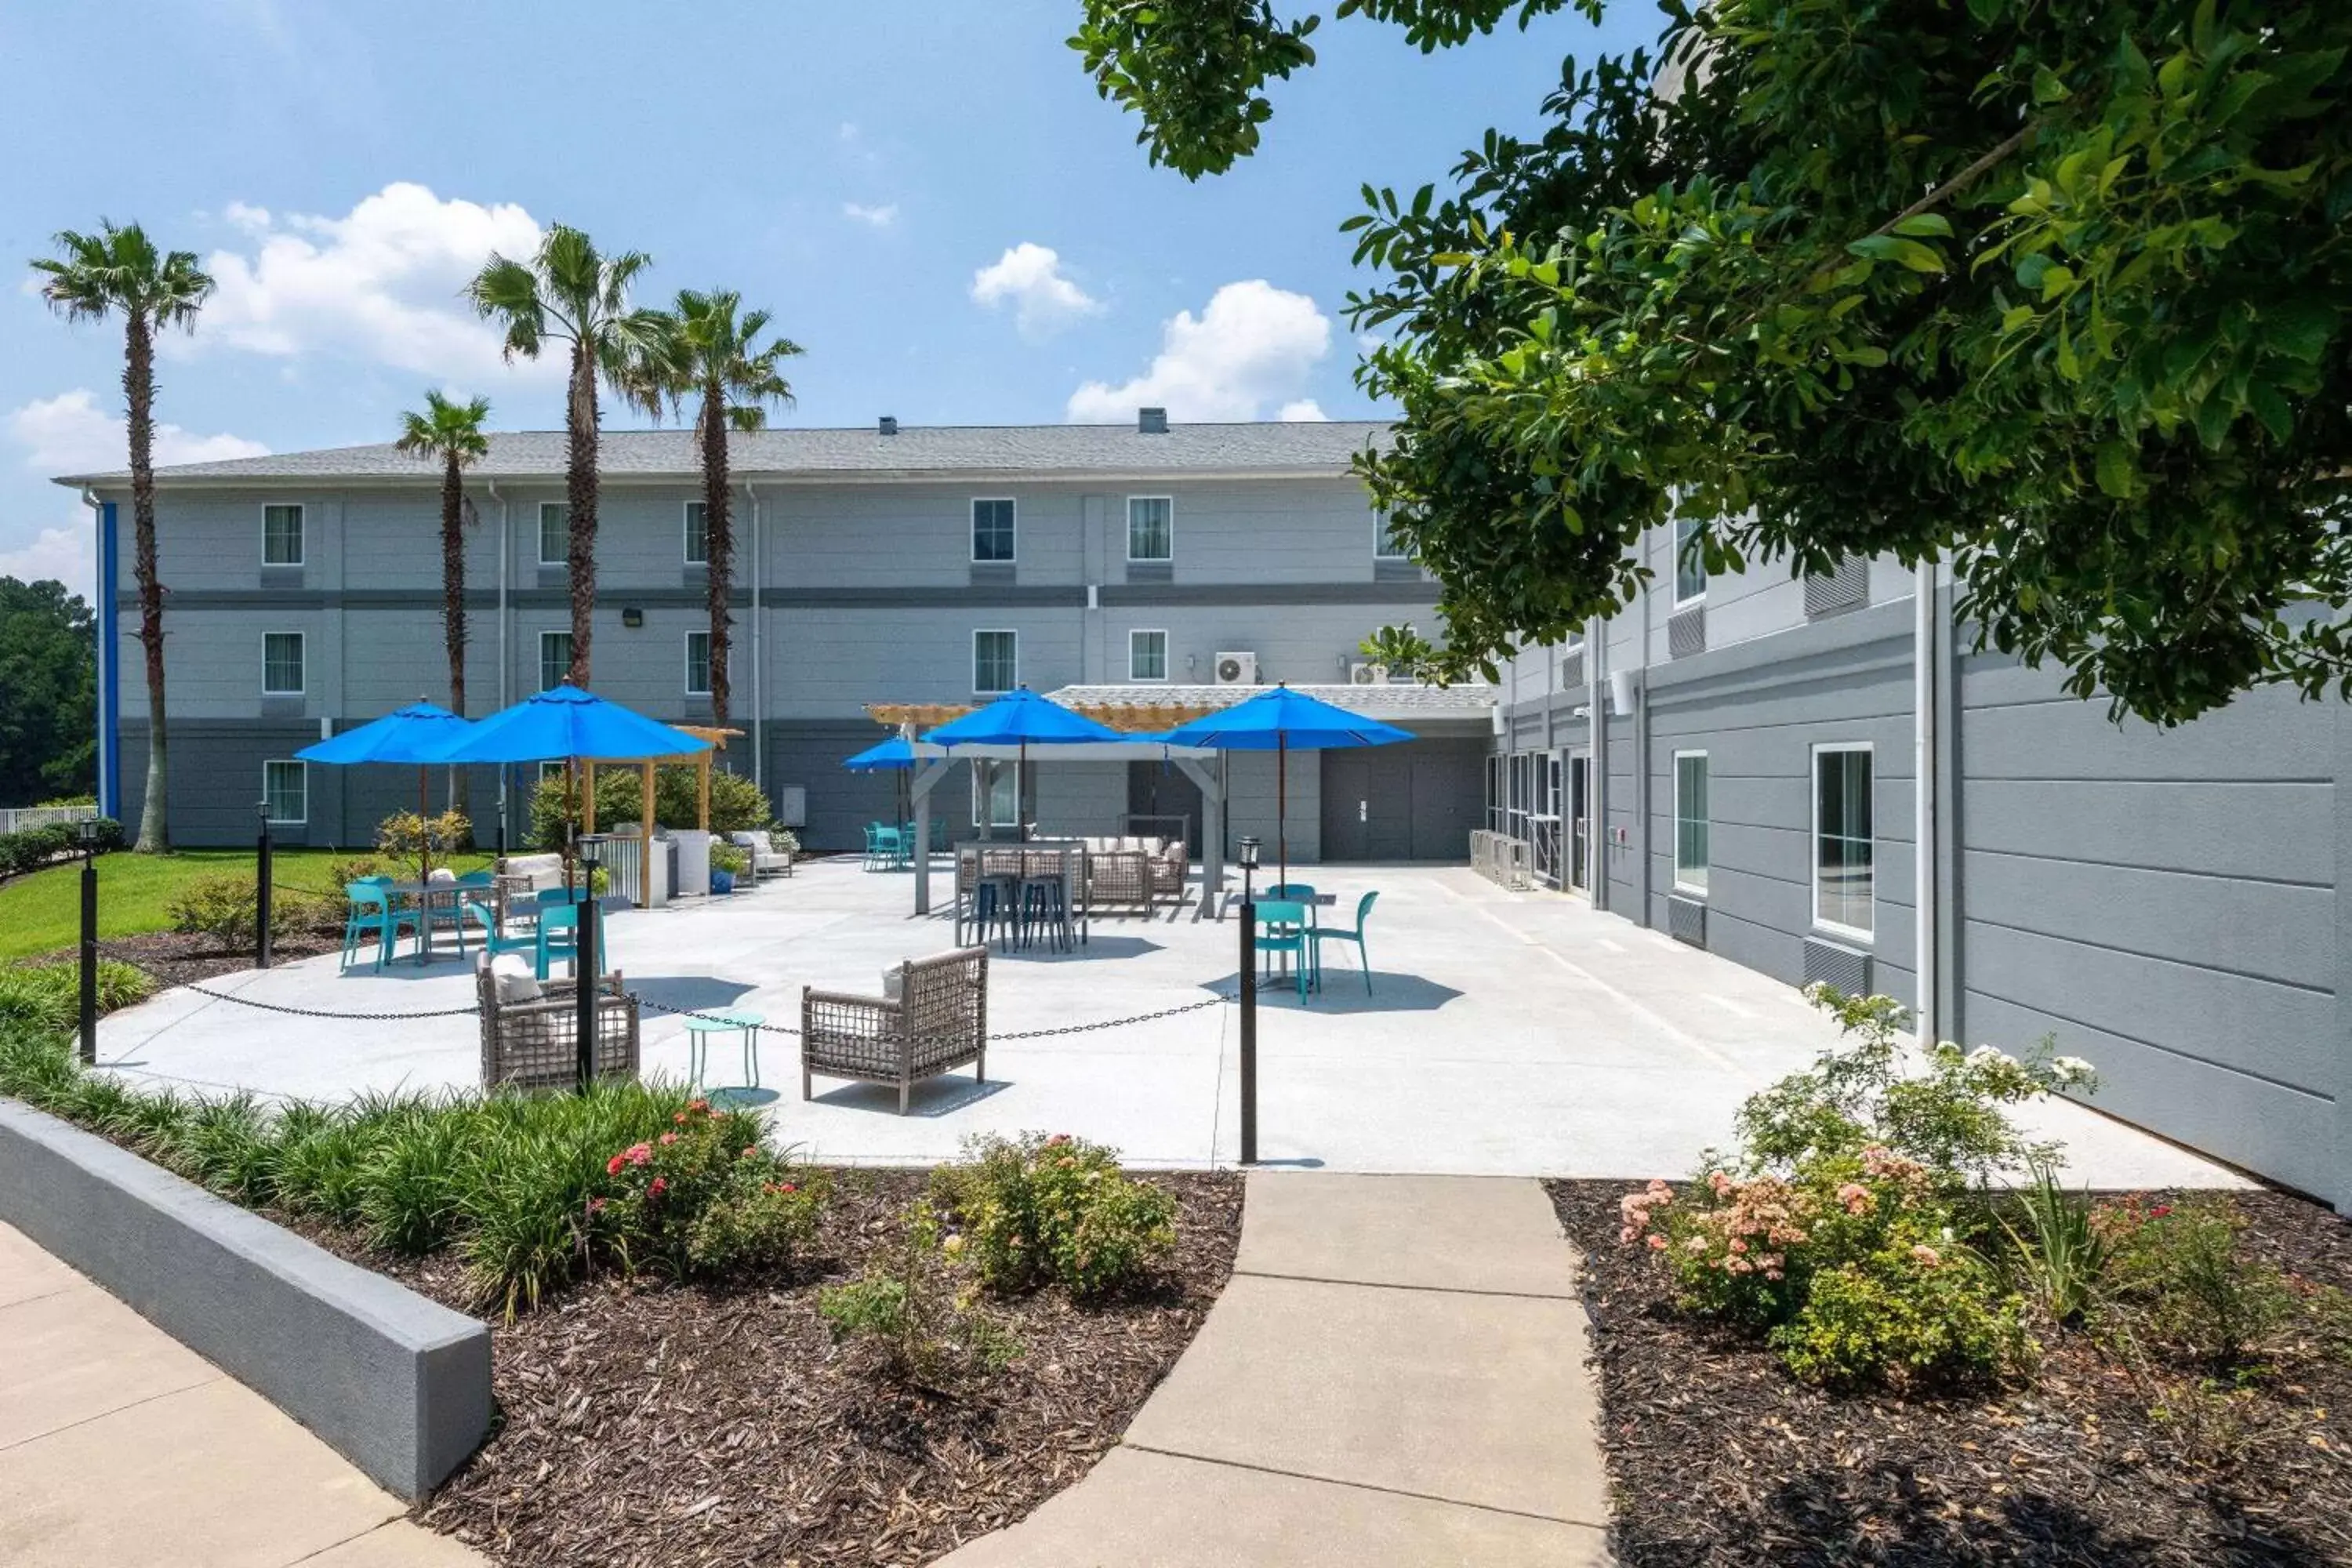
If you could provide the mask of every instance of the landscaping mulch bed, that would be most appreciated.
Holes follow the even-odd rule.
[[[740,1280],[720,1288],[601,1279],[567,1290],[507,1325],[494,1319],[494,1384],[502,1423],[494,1437],[416,1516],[508,1565],[903,1564],[928,1563],[975,1536],[1009,1524],[1084,1474],[1108,1447],[1188,1343],[1228,1277],[1238,1238],[1244,1187],[1234,1173],[1142,1174],[1179,1198],[1179,1256],[1156,1283],[1097,1307],[1075,1308],[1058,1290],[995,1304],[1024,1352],[990,1384],[959,1399],[899,1389],[862,1370],[855,1352],[835,1349],[815,1309],[818,1288],[852,1278],[896,1236],[898,1214],[929,1178],[920,1172],[842,1170],[811,1261],[787,1277]],[[459,1265],[446,1254],[416,1262],[371,1255],[352,1238],[299,1226],[318,1241],[461,1310],[474,1310]]]
[[[2352,1364],[2320,1352],[2282,1359],[2226,1427],[2151,1416],[2151,1405],[2180,1394],[2140,1381],[2081,1335],[2040,1330],[2044,1359],[2032,1384],[1972,1398],[1838,1397],[1800,1384],[1757,1342],[1674,1313],[1667,1277],[1645,1251],[1618,1246],[1619,1198],[1637,1183],[1555,1182],[1547,1184],[1568,1234],[1580,1247],[1616,1514],[1614,1544],[1623,1568],[1724,1568],[1747,1564],[2063,1565],[2067,1568],[2243,1568],[2352,1563]],[[2249,1224],[2243,1244],[2310,1282],[2352,1289],[2352,1227],[2319,1205],[2278,1192],[2231,1194]]]
[[[207,934],[157,931],[103,940],[98,944],[100,955],[133,965],[151,975],[160,990],[253,969],[256,956],[250,945],[226,950],[217,937]],[[273,957],[288,961],[341,950],[340,932],[297,931],[281,936],[273,941]],[[31,959],[28,963],[73,962],[79,959],[79,947],[68,947]]]

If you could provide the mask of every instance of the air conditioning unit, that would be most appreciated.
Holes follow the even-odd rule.
[[[1220,651],[1214,657],[1215,683],[1219,685],[1255,685],[1259,683],[1256,654],[1245,651]]]
[[[1360,686],[1382,685],[1388,681],[1390,673],[1387,666],[1379,663],[1357,661],[1350,664],[1350,684]]]

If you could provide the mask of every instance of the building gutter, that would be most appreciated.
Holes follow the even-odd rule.
[[[752,771],[753,783],[764,793],[764,711],[761,589],[764,576],[762,553],[761,503],[755,483],[747,479],[743,486],[750,503],[751,542],[751,669]]]
[[[97,774],[93,788],[100,816],[121,821],[119,731],[119,569],[114,506],[100,501],[92,489],[84,485],[79,494],[92,514],[96,577],[96,696]]]
[[[1937,567],[1931,560],[1915,568],[1914,663],[1915,895],[1915,1037],[1924,1047],[1938,1038],[1937,997],[1938,923],[1940,890],[1937,887],[1937,823],[1939,718],[1937,702]]]

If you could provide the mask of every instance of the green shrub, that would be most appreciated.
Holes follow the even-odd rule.
[[[2086,1197],[2078,1198],[2063,1189],[2050,1166],[2038,1162],[2032,1166],[2032,1181],[2017,1198],[2023,1223],[2022,1227],[2001,1221],[2021,1271],[2051,1320],[2064,1326],[2082,1322],[2096,1302],[2112,1251]]]
[[[2245,1256],[2237,1245],[2245,1222],[2224,1199],[2199,1195],[2170,1205],[2130,1198],[2101,1209],[2097,1225],[2113,1256],[2109,1275],[2113,1299],[2153,1338],[2221,1368],[2237,1367],[2261,1353],[2298,1311],[2295,1295],[2275,1266]]]
[[[0,968],[0,1017],[13,1017],[43,1031],[69,1035],[79,1029],[79,974],[78,959],[44,964]],[[100,1016],[146,999],[155,990],[152,978],[132,965],[101,957],[97,963],[98,1006]]]
[[[734,1268],[782,1266],[814,1236],[824,1197],[824,1183],[799,1173],[761,1143],[757,1119],[746,1114],[715,1110],[698,1098],[672,1114],[673,1126],[611,1154],[604,1167],[611,1188],[589,1201],[602,1237],[635,1268],[659,1268],[676,1277],[720,1272]]]
[[[1133,1280],[1173,1248],[1175,1201],[1162,1190],[1123,1174],[1113,1150],[1063,1135],[1029,1133],[1014,1140],[994,1135],[967,1140],[964,1163],[935,1173],[934,1192],[964,1226],[971,1258],[982,1282],[996,1291],[1017,1291],[1055,1279],[1077,1296],[1100,1296]]]
[[[192,879],[166,904],[166,914],[177,932],[210,935],[230,951],[254,944],[257,924],[256,883],[250,875],[226,873]],[[341,923],[340,903],[291,888],[273,888],[271,917],[272,936],[283,938],[299,931],[337,930]]]
[[[478,1126],[467,1107],[461,1103],[419,1110],[415,1114],[383,1122],[358,1175],[357,1215],[371,1245],[398,1254],[419,1256],[438,1249],[449,1240],[458,1217],[463,1174]]]
[[[226,1197],[252,1205],[267,1205],[273,1199],[277,1152],[276,1141],[262,1104],[250,1094],[239,1093],[226,1098],[195,1102],[185,1116],[157,1140],[156,1156],[180,1174]]]
[[[751,870],[751,854],[743,847],[720,840],[714,840],[709,848],[709,863],[713,869],[726,871],[736,876],[741,876]]]
[[[435,865],[444,864],[453,855],[472,849],[475,833],[467,814],[453,809],[436,815],[422,816],[414,812],[398,812],[382,820],[377,829],[376,849],[383,858],[403,868],[419,866],[428,859]]]
[[[68,822],[49,824],[0,835],[0,878],[33,870],[80,850],[79,824]],[[97,847],[100,853],[120,849],[125,841],[121,824],[110,818],[98,818],[99,829]]]
[[[1790,1370],[1806,1381],[1843,1388],[1887,1383],[1904,1386],[1951,1384],[1982,1381],[2025,1363],[2031,1352],[2014,1297],[2001,1290],[1990,1268],[1963,1247],[1908,1239],[1900,1228],[1881,1248],[1811,1275],[1803,1306],[1769,1335]]]
[[[326,887],[331,895],[340,896],[350,884],[384,874],[384,863],[378,857],[362,855],[337,858],[330,862],[326,875]]]
[[[757,784],[744,775],[714,770],[711,775],[709,830],[720,834],[765,828],[772,819],[772,809]],[[565,773],[552,772],[539,783],[531,796],[530,828],[532,846],[542,851],[561,850],[568,839],[568,826],[579,819],[576,794]],[[697,827],[700,818],[697,768],[670,764],[656,769],[656,824],[674,830]],[[641,819],[643,806],[641,776],[635,770],[612,769],[600,772],[596,784],[596,817],[600,828]]]
[[[859,1347],[882,1375],[910,1385],[953,1394],[994,1374],[1019,1353],[1019,1344],[956,1279],[957,1238],[945,1236],[939,1214],[928,1201],[919,1201],[904,1212],[898,1245],[854,1282],[822,1289],[818,1308],[836,1343],[848,1342]]]

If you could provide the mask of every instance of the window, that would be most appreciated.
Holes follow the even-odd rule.
[[[568,563],[570,509],[567,503],[545,502],[541,505],[539,514],[539,563],[543,566],[562,566]]]
[[[1018,763],[1006,762],[974,761],[971,765],[973,823],[974,826],[1011,827],[1018,826]]]
[[[1677,607],[1703,599],[1707,588],[1707,573],[1701,552],[1703,528],[1697,520],[1679,520],[1675,525],[1674,605]]]
[[[1129,680],[1134,681],[1161,681],[1167,679],[1168,632],[1161,630],[1132,630],[1130,636]]]
[[[262,564],[269,566],[299,566],[304,563],[304,508],[299,504],[271,504],[263,507]]]
[[[688,631],[685,637],[686,693],[690,696],[709,696],[711,690],[711,633],[704,631]]]
[[[1701,752],[1675,752],[1675,796],[1674,882],[1676,889],[1704,895],[1708,889],[1710,858],[1708,791],[1709,769],[1707,753]]]
[[[1128,502],[1128,559],[1132,562],[1161,562],[1172,560],[1172,499],[1165,497],[1129,497]]]
[[[997,694],[1013,690],[1017,683],[1017,633],[1011,630],[982,630],[973,633],[973,691],[980,694]]]
[[[683,529],[684,563],[689,565],[707,565],[709,562],[709,532],[707,502],[693,500],[685,503]]]
[[[1872,807],[1872,751],[1867,744],[1817,747],[1814,752],[1813,895],[1815,924],[1868,941],[1874,930],[1874,880]]]
[[[304,633],[271,632],[263,635],[263,695],[301,695],[305,689]]]
[[[541,689],[548,689],[563,683],[568,677],[572,658],[572,637],[569,631],[545,631],[540,635],[540,669]]]
[[[551,778],[562,779],[568,773],[568,763],[558,761],[541,761],[537,765],[537,782],[542,785]]]
[[[1410,548],[1401,535],[1394,531],[1391,518],[1387,512],[1375,513],[1374,557],[1378,560],[1396,561],[1410,560]]]
[[[263,795],[268,819],[272,824],[303,824],[307,822],[307,764],[299,761],[274,760],[263,763]]]
[[[1016,558],[1016,506],[1012,499],[975,499],[971,504],[971,561],[976,563],[1013,562]]]

